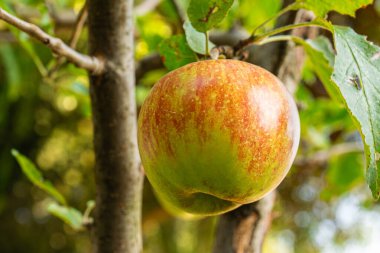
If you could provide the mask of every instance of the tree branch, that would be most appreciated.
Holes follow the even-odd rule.
[[[270,225],[272,217],[271,218],[271,213],[275,200],[276,192],[272,192],[263,199],[262,200],[249,205],[244,205],[237,209],[222,216],[217,227],[216,237],[216,241],[213,253],[236,253],[261,252],[261,249],[264,237]]]
[[[332,146],[327,150],[318,151],[311,156],[301,156],[297,157],[293,165],[305,167],[308,166],[317,166],[327,162],[331,157],[336,156],[343,155],[348,153],[363,152],[364,148],[363,143],[359,142],[346,142],[348,143],[344,143],[336,144]]]
[[[273,192],[261,200],[251,204],[243,206],[231,212],[221,216],[216,233],[216,242],[214,246],[214,253],[259,253],[261,252],[264,239],[271,222],[271,212],[273,205],[275,192]],[[291,92],[294,92],[294,88],[300,79],[304,58],[304,54],[302,48],[295,47],[294,43],[275,43],[253,48],[253,56],[250,61],[265,68],[274,73],[281,79]],[[304,11],[299,11],[297,17],[292,13],[288,13],[279,20],[279,25],[283,25],[295,22],[300,22],[304,17]],[[300,37],[311,37],[315,35],[315,28],[307,28],[296,31]]]
[[[85,69],[96,75],[101,74],[104,70],[104,62],[98,58],[82,54],[74,50],[64,43],[61,39],[51,36],[43,31],[42,29],[35,25],[24,21],[12,15],[1,8],[0,9],[0,18],[7,23],[12,25],[36,39],[43,43],[53,51],[53,53],[66,58],[77,66],[81,68]]]
[[[158,53],[154,53],[149,55],[148,55],[143,58],[139,61],[137,62],[136,66],[135,75],[136,79],[136,83],[148,72],[154,70],[164,68],[164,65],[159,54]]]
[[[294,94],[299,81],[300,81],[305,58],[305,53],[302,47],[298,47],[291,41],[287,43],[285,49],[286,53],[277,71],[277,75],[283,82],[291,94]],[[290,35],[303,38],[314,38],[318,35],[319,29],[316,27],[303,27],[292,31]],[[314,14],[310,11],[301,10],[297,12],[294,23],[298,23],[310,20],[314,18]]]
[[[70,39],[69,46],[73,49],[75,49],[77,45],[79,39],[88,16],[87,5],[87,1],[80,11],[77,17],[76,23],[72,34]],[[52,66],[48,72],[48,76],[52,76],[54,72],[55,72],[60,68],[62,64],[64,64],[66,59],[64,57],[60,56],[59,56],[54,65]]]
[[[75,27],[73,31],[73,33],[70,39],[69,46],[72,48],[76,48],[78,42],[84,26],[87,20],[88,14],[87,7],[87,3],[85,3],[85,4],[79,13],[76,20]]]
[[[92,55],[102,55],[107,62],[105,73],[97,76],[90,76],[90,92],[92,105],[94,129],[94,144],[96,161],[95,168],[95,175],[97,191],[95,215],[94,240],[94,253],[142,253],[141,215],[143,175],[137,144],[137,118],[135,94],[134,41],[133,0],[88,0],[89,49]]]

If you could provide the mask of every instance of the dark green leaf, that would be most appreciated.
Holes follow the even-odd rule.
[[[362,135],[365,145],[365,149],[367,164],[367,181],[372,192],[374,198],[379,199],[380,183],[380,92],[380,60],[378,56],[380,51],[380,47],[374,45],[366,40],[366,38],[355,33],[351,28],[338,26],[333,27],[335,46],[337,53],[335,60],[334,70],[332,78],[338,87],[354,120]]]
[[[191,49],[197,53],[205,55],[206,48],[205,44],[206,42],[206,38],[204,33],[199,32],[193,28],[190,22],[186,21],[183,26],[183,27],[185,31],[187,43],[188,43]],[[209,51],[215,46],[213,43],[209,41],[209,47],[208,45]]]
[[[196,55],[191,49],[187,43],[184,35],[177,35],[172,37],[161,42],[159,46],[159,52],[162,58],[164,64],[169,70],[173,70],[180,67],[192,62],[197,61]]]
[[[343,14],[347,14],[355,17],[355,11],[360,8],[370,4],[374,1],[372,0],[352,0],[348,1],[336,0],[323,0],[319,1],[313,0],[297,0],[298,5],[294,5],[298,8],[304,8],[312,11],[319,17],[325,17],[327,13],[331,11],[335,11]]]
[[[222,21],[226,15],[233,4],[234,0],[207,0],[209,1],[201,0],[191,0],[187,12],[190,20],[193,27],[200,32],[206,32]]]
[[[32,183],[39,188],[47,193],[55,199],[60,203],[64,205],[66,205],[66,201],[62,194],[58,192],[58,191],[53,185],[51,182],[44,179],[41,173],[31,161],[26,157],[22,155],[16,150],[12,150],[12,154],[17,160],[22,169],[23,172]]]
[[[83,227],[83,216],[81,212],[74,208],[65,206],[62,206],[55,203],[51,203],[48,207],[48,211],[53,215],[64,221],[67,224],[75,230],[81,230]]]

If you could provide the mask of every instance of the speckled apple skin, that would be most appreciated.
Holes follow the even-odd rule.
[[[260,67],[240,61],[232,60],[208,60],[189,64],[167,74],[155,84],[141,108],[138,124],[138,137],[139,149],[146,175],[163,204],[176,213],[187,213],[195,215],[214,215],[226,212],[244,204],[256,201],[277,187],[286,175],[294,159],[298,147],[300,126],[298,112],[294,102],[282,83],[271,73]]]

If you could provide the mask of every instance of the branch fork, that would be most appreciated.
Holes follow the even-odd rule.
[[[101,58],[87,55],[80,53],[72,48],[66,44],[59,38],[54,37],[46,33],[42,29],[35,25],[27,22],[16,17],[4,10],[5,9],[0,8],[0,19],[24,32],[30,36],[38,40],[44,44],[51,49],[53,53],[61,57],[65,57],[69,61],[76,65],[77,67],[85,69],[89,71],[94,75],[98,75],[102,74],[105,70],[105,63]]]

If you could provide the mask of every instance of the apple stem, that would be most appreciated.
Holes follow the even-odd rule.
[[[209,55],[209,35],[207,31],[203,34],[205,34],[205,56],[207,60],[207,56]]]
[[[217,60],[219,57],[220,53],[218,48],[216,47],[214,47],[214,48],[210,50],[210,58],[214,60]]]

